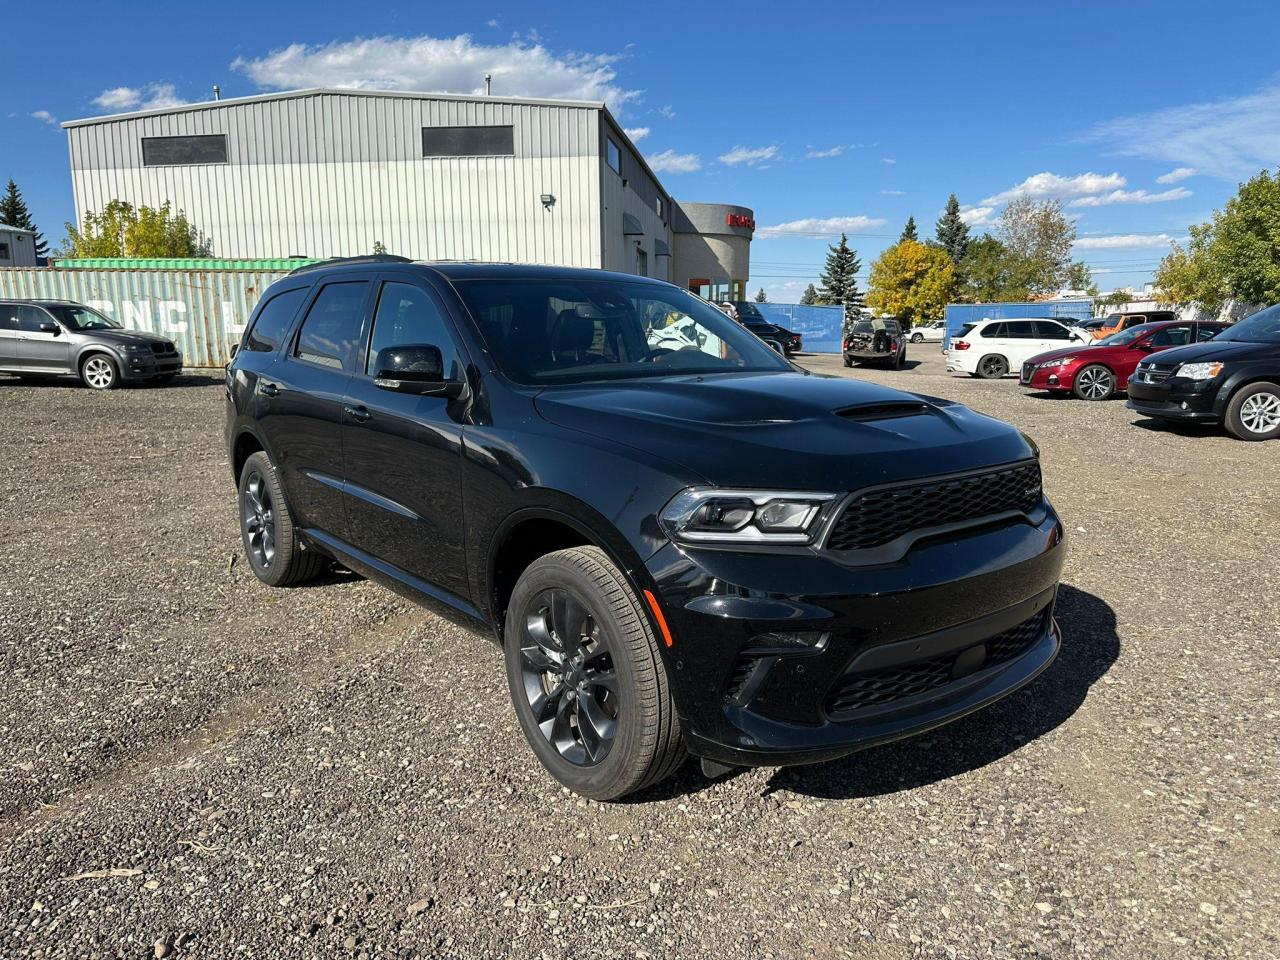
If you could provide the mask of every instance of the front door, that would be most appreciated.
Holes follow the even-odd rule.
[[[42,309],[34,306],[20,306],[16,308],[19,328],[19,366],[25,370],[43,373],[64,373],[73,372],[71,366],[71,347],[67,331]]]
[[[11,369],[18,367],[19,322],[17,314],[18,306],[10,304],[0,304],[0,368]]]
[[[425,582],[464,599],[469,596],[464,560],[461,466],[463,430],[462,413],[466,401],[388,391],[374,385],[378,352],[389,347],[430,344],[440,349],[447,379],[464,379],[467,360],[441,300],[424,280],[381,278],[368,350],[348,386],[347,410],[342,431],[350,541],[355,547]]]

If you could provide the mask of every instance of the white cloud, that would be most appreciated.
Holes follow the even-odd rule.
[[[1195,168],[1189,167],[1178,167],[1156,178],[1156,182],[1162,184],[1173,184],[1194,176],[1197,172]]]
[[[881,226],[885,223],[884,219],[858,215],[823,218],[805,218],[759,228],[756,235],[761,237],[780,236],[823,237],[835,236],[841,233],[856,233]]]
[[[1077,238],[1074,249],[1081,250],[1129,248],[1164,247],[1176,241],[1180,238],[1164,233],[1154,234],[1088,235]]]
[[[1031,176],[1013,187],[982,200],[981,205],[999,205],[1020,197],[1043,198],[1069,198],[1092,195],[1123,188],[1126,184],[1126,179],[1118,173],[1100,174],[1089,172],[1074,176],[1063,176],[1049,172],[1043,172]]]
[[[486,21],[486,25],[492,28],[498,28],[500,24],[499,20],[495,18],[492,18]]]
[[[1100,123],[1082,136],[1083,141],[1098,143],[1122,155],[1137,156],[1194,167],[1200,173],[1235,181],[1254,175],[1261,169],[1274,167],[1280,152],[1280,84],[1274,84],[1251,93],[1212,102],[1178,106]]]
[[[887,165],[895,165],[897,162],[896,158],[888,157],[882,157],[881,162]]]
[[[1132,190],[1116,190],[1096,195],[1077,198],[1068,203],[1072,207],[1094,207],[1125,203],[1146,204],[1175,201],[1192,196],[1192,191],[1180,187],[1157,193],[1151,193],[1144,189]]]
[[[959,214],[962,220],[969,226],[978,226],[992,224],[997,218],[995,205],[980,205],[974,206],[962,207]]]
[[[650,131],[650,127],[637,127],[633,128],[624,128],[624,133],[634,142],[638,142],[649,135]]]
[[[31,112],[31,117],[51,125],[56,126],[58,122],[56,117],[46,110],[42,109]]]
[[[700,157],[696,154],[680,154],[670,148],[659,153],[646,156],[646,161],[654,172],[667,172],[682,173],[695,172],[701,169]]]
[[[887,196],[900,196],[905,195],[905,191],[892,189],[883,189],[879,191],[879,194]]]
[[[676,113],[671,105],[665,105],[658,108],[657,112],[668,120],[676,118]]]
[[[438,38],[429,36],[360,38],[321,45],[292,44],[255,59],[239,57],[230,65],[265,89],[328,87],[364,89],[393,89],[472,94],[484,93],[484,74],[492,74],[494,95],[559,99],[602,100],[617,108],[640,95],[640,91],[622,88],[617,81],[616,55],[580,53],[556,55],[535,40],[515,38],[505,45],[480,44],[464,33],[455,37]]]
[[[132,110],[164,109],[184,104],[187,100],[177,95],[175,85],[171,83],[152,82],[141,89],[124,86],[104,90],[92,103],[105,109],[118,112]]]
[[[836,157],[841,155],[845,148],[841,145],[837,145],[824,150],[814,149],[809,149],[805,155],[806,159],[815,159]]]
[[[719,156],[718,160],[725,165],[734,166],[741,164],[749,166],[755,166],[769,160],[776,158],[779,150],[777,145],[753,148],[737,145],[731,150]]]

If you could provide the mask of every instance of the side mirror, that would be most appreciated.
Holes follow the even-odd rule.
[[[1144,341],[1135,345],[1135,349],[1144,352],[1152,352],[1155,348],[1149,341]]]
[[[446,380],[441,351],[435,345],[405,345],[385,348],[379,351],[375,359],[375,386],[394,392],[455,398],[463,392],[464,382],[459,380]]]
[[[39,328],[40,332],[48,333],[58,337],[60,331],[59,325],[52,321],[41,321],[39,324]]]
[[[232,344],[229,350],[229,354],[230,358],[234,359],[238,351],[239,344]]]

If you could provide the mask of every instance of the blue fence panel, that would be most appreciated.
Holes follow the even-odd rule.
[[[751,303],[768,322],[777,324],[802,335],[804,352],[821,353],[840,353],[842,349],[843,308],[838,306],[821,306],[773,303]]]
[[[1076,299],[1033,302],[957,304],[949,304],[945,311],[947,334],[943,345],[947,347],[952,336],[957,336],[964,323],[975,323],[985,319],[1052,318],[1069,321],[1089,319],[1092,315],[1093,303],[1092,299]]]

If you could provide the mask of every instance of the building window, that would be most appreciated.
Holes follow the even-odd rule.
[[[648,276],[648,259],[647,252],[637,246],[636,255],[636,271],[639,276]]]
[[[11,253],[9,243],[0,243],[0,260],[7,260],[11,259]]]
[[[144,137],[141,141],[144,166],[216,164],[228,162],[228,150],[226,136],[222,134],[162,137]]]
[[[654,204],[655,206],[655,211],[660,219],[664,219],[663,206],[662,198],[660,196],[655,198]]]
[[[617,143],[612,138],[607,138],[607,161],[609,166],[617,173],[621,176],[621,152]]]
[[[514,156],[514,128],[510,125],[495,125],[491,126],[447,126],[422,128],[423,157],[504,156]]]

